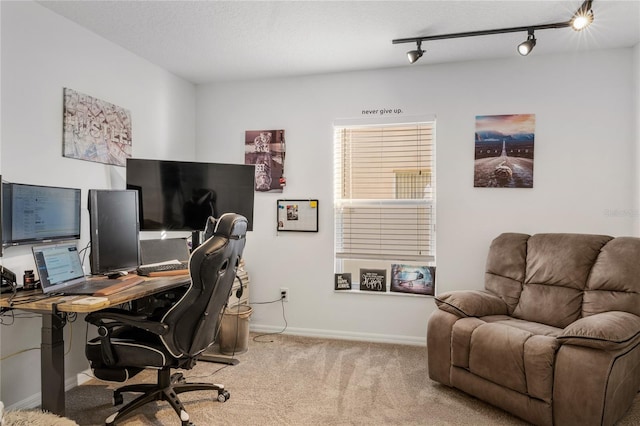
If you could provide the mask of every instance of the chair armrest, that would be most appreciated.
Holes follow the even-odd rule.
[[[168,325],[155,321],[148,320],[147,316],[132,313],[126,310],[114,309],[106,309],[100,311],[92,312],[86,316],[85,321],[100,327],[104,327],[110,329],[121,326],[129,326],[139,328],[157,335],[163,335],[167,333],[169,329]]]
[[[435,297],[435,301],[438,308],[462,318],[467,317],[478,317],[492,315],[508,315],[508,309],[507,304],[499,297],[493,294],[483,290],[466,290],[462,291],[454,291],[445,293]]]
[[[561,344],[567,344],[609,350],[622,348],[628,345],[633,344],[640,340],[640,317],[631,313],[620,311],[611,311],[597,314],[582,318],[567,326],[557,338]]]

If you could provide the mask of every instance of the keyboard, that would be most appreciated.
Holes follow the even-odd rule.
[[[150,265],[142,265],[137,268],[137,275],[147,276],[158,275],[158,273],[177,274],[188,274],[188,262],[181,262],[179,263],[170,263]]]

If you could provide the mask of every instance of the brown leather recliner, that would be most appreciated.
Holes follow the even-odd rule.
[[[492,242],[487,260],[484,290],[448,292],[434,298],[439,309],[429,319],[427,337],[429,375],[431,379],[459,389],[534,424],[543,425],[612,425],[626,414],[640,388],[640,238],[579,234],[540,234],[532,235],[505,233]]]

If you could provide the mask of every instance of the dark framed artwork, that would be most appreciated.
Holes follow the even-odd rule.
[[[436,268],[431,266],[418,266],[399,264],[392,264],[391,271],[391,280],[390,291],[395,292],[428,295],[435,296],[435,276]]]
[[[283,188],[286,184],[284,173],[285,143],[284,130],[253,130],[249,131],[245,131],[245,164],[255,165],[255,190],[261,192],[283,192]]]
[[[533,188],[533,172],[535,129],[535,114],[516,114],[512,115],[486,115],[476,116],[474,176],[474,187],[519,188]]]
[[[360,287],[359,287],[361,291],[382,292],[386,292],[386,281],[387,271],[384,269],[360,269],[359,273],[360,275]]]
[[[334,276],[334,290],[350,290],[352,285],[351,273],[336,273]]]

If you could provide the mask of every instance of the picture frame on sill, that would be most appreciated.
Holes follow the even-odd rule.
[[[435,296],[435,284],[436,268],[433,266],[419,266],[400,264],[392,264],[391,271],[391,280],[390,291],[393,292],[417,294]]]
[[[386,281],[387,273],[386,269],[360,269],[359,273],[360,277],[360,287],[359,287],[361,291],[379,292],[386,292]]]
[[[351,273],[335,273],[334,276],[334,290],[351,290],[352,284]]]

